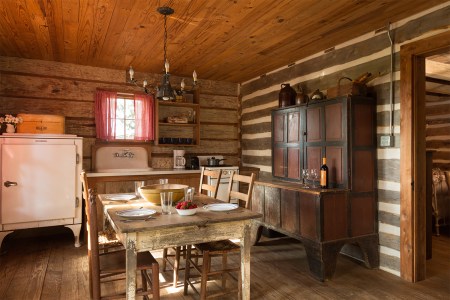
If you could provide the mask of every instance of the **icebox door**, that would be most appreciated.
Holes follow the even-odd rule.
[[[75,217],[76,170],[76,145],[29,145],[3,144],[2,149],[2,183],[1,223],[4,224],[50,220]],[[6,180],[18,184],[8,187],[4,185]]]

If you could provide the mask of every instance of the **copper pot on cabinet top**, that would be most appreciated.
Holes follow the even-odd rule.
[[[296,103],[297,105],[302,104],[308,103],[309,99],[308,95],[306,93],[305,94],[303,90],[299,85],[298,90],[296,97]]]
[[[288,106],[295,105],[296,101],[296,94],[295,90],[291,87],[289,83],[285,83],[287,84],[281,84],[281,89],[279,93],[279,107],[284,107]]]

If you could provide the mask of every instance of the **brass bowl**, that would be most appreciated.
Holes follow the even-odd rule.
[[[160,197],[160,193],[165,192],[173,192],[173,206],[179,201],[184,198],[185,191],[188,187],[187,185],[175,184],[154,184],[150,185],[143,186],[139,188],[139,192],[142,197],[151,203],[155,205],[161,205]]]

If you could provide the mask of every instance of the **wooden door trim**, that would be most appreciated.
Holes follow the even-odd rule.
[[[400,103],[400,154],[401,158],[400,163],[400,272],[403,279],[413,282],[425,279],[426,249],[425,201],[419,201],[425,197],[424,163],[425,159],[425,112],[424,107],[425,101],[424,84],[425,76],[424,71],[425,57],[450,49],[450,30],[443,33],[401,46],[400,54],[400,79],[401,96]]]

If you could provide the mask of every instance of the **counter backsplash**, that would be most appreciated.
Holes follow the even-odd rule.
[[[173,157],[152,157],[151,162],[151,167],[155,169],[172,169],[174,165],[173,164]],[[200,161],[200,165],[207,165],[207,163],[206,159],[214,156],[214,157],[218,159],[222,159],[225,157],[222,155],[209,155],[207,156],[198,156]],[[229,165],[239,165],[239,162],[235,160],[230,160],[226,159],[223,163]],[[184,156],[188,158],[189,155]]]
[[[151,167],[155,169],[173,169],[174,164],[173,163],[173,157],[152,157],[151,162]]]

